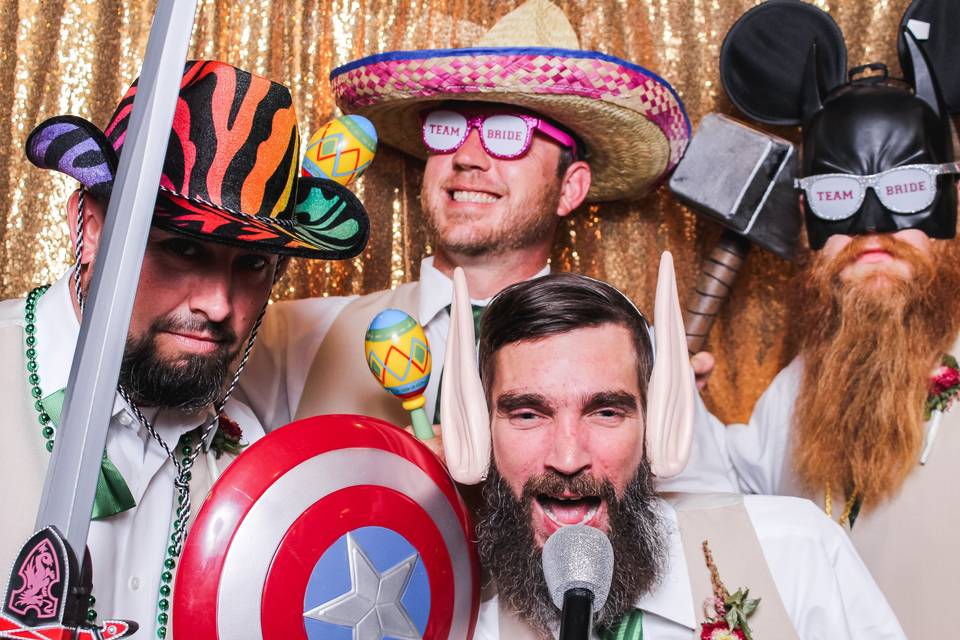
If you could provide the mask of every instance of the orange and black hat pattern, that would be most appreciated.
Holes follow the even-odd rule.
[[[291,95],[285,86],[217,61],[193,61],[186,64],[162,172],[154,223],[160,227],[210,240],[282,254],[316,258],[341,259],[357,255],[365,245],[370,230],[366,211],[351,191],[332,181],[299,176],[299,132]],[[136,81],[124,96],[103,133],[83,119],[70,116],[55,117],[39,125],[27,140],[27,155],[36,165],[73,175],[96,195],[109,196],[137,90]]]

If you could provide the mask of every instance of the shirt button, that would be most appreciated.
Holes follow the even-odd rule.
[[[138,591],[140,584],[138,577],[132,577],[129,581],[129,588],[133,591]]]
[[[117,420],[121,425],[128,426],[132,423],[132,420],[128,413],[123,412],[118,415]]]

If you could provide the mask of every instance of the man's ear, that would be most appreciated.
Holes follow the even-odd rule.
[[[104,219],[103,208],[99,201],[89,194],[85,192],[83,207],[83,244],[81,260],[81,265],[90,265],[94,261],[102,231]],[[77,248],[77,225],[80,190],[75,190],[68,200],[66,207],[72,247]]]
[[[560,195],[557,211],[559,217],[566,217],[583,202],[591,186],[592,175],[589,165],[584,161],[575,161],[567,169],[562,180]]]

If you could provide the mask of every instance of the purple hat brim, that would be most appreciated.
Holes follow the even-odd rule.
[[[109,197],[118,164],[117,156],[106,137],[95,125],[80,117],[65,115],[51,118],[38,125],[29,135],[25,144],[25,151],[28,159],[39,168],[59,171],[77,180],[95,196]]]

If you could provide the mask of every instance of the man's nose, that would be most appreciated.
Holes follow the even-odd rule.
[[[230,316],[232,305],[231,301],[232,284],[230,270],[212,270],[205,273],[196,279],[190,292],[190,307],[193,312],[202,314],[209,320],[213,322],[221,322]]]
[[[555,424],[544,463],[547,468],[563,475],[572,476],[590,469],[591,465],[591,458],[588,446],[586,429],[581,428],[578,419],[572,417],[566,418],[560,417]]]
[[[860,209],[855,215],[854,230],[859,233],[885,233],[897,231],[897,226],[890,211],[884,207],[874,190],[870,189],[866,194]]]
[[[491,159],[483,147],[478,129],[472,128],[463,144],[455,151],[452,159],[454,164],[458,169],[465,170],[487,170],[490,166]]]

